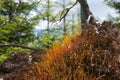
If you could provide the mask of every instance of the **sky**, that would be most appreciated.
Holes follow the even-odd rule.
[[[110,15],[115,16],[117,15],[114,9],[111,8],[107,6],[104,2],[104,0],[88,0],[88,2],[90,9],[95,17],[99,17],[101,21],[102,20],[108,19],[107,18],[108,14],[112,14]]]
[[[106,20],[109,13],[110,14],[113,16],[117,16],[117,15],[114,9],[111,8],[107,6],[104,2],[104,0],[87,0],[88,2],[88,6],[89,4],[90,9],[93,14],[95,18],[98,18],[102,21]],[[45,29],[46,27],[45,28],[46,25],[43,27],[36,26],[36,29]],[[72,0],[74,2],[77,0]],[[46,22],[43,22],[44,25]],[[57,0],[53,0],[55,1]]]

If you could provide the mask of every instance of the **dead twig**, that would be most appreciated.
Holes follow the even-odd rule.
[[[60,15],[60,19],[59,19],[54,22],[53,22],[51,26],[53,27],[54,25],[61,22],[61,20],[65,18],[70,10],[71,9],[79,2],[76,0],[76,1],[71,7],[63,9]],[[56,4],[58,4],[57,1]],[[61,5],[60,3],[59,5]],[[65,13],[64,14],[64,12],[65,12]]]
[[[61,21],[62,19],[65,18],[69,11],[70,11],[70,9],[72,9],[79,2],[76,0],[76,2],[71,7],[63,9],[63,11],[61,12],[60,19],[59,20]],[[66,11],[66,12],[65,11]],[[64,12],[65,12],[65,13]]]
[[[104,74],[100,76],[95,79],[95,80],[99,80],[105,76],[107,75]]]

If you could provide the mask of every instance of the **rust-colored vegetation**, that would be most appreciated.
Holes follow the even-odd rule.
[[[109,22],[104,22],[101,24],[97,24],[91,25],[89,24],[87,25],[85,30],[83,30],[81,34],[76,35],[71,38],[72,37],[66,37],[62,42],[56,43],[52,46],[52,48],[48,50],[43,54],[41,54],[40,58],[40,62],[34,62],[28,67],[24,69],[17,70],[4,76],[3,75],[4,80],[120,80],[120,33],[118,29],[113,25]]]

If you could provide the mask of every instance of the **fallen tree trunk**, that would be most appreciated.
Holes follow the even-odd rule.
[[[6,46],[11,47],[20,47],[26,49],[35,50],[33,51],[38,51],[38,49],[33,48],[26,46],[24,46],[16,44],[0,44],[0,47],[8,47]]]

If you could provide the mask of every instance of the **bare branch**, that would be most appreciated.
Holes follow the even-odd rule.
[[[106,76],[105,74],[104,74],[100,76],[95,79],[96,80],[102,80],[100,79]]]
[[[61,11],[60,20],[59,18],[60,22],[63,18],[65,18],[68,13],[70,10],[71,9],[76,5],[78,1],[76,0],[76,1],[71,7],[63,9],[62,13]],[[66,11],[65,13],[63,12]],[[63,15],[63,13],[64,13],[64,14]]]
[[[33,51],[38,51],[38,49],[33,48],[26,46],[24,46],[16,44],[0,44],[0,47],[20,47],[26,49],[35,50]]]
[[[72,7],[66,8],[62,10],[61,14],[60,14],[60,19],[57,20],[51,24],[52,27],[54,27],[54,25],[55,25],[61,22],[62,19],[64,19],[67,15],[71,8],[73,8],[77,4],[78,1],[76,0],[76,2],[71,6]],[[56,4],[58,4],[57,1]],[[59,5],[62,5],[62,4],[59,4]],[[65,11],[66,11],[66,12]],[[64,13],[65,12],[65,13]]]

